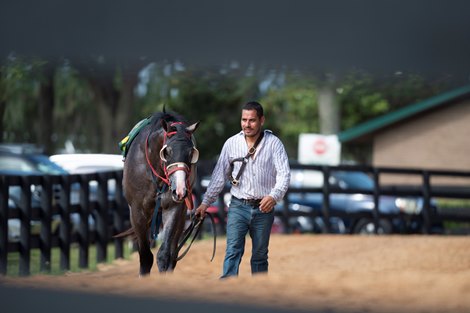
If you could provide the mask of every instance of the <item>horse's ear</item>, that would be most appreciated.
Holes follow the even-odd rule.
[[[197,122],[187,127],[186,128],[187,131],[191,133],[193,133],[197,128],[199,124],[199,122]]]
[[[165,103],[163,103],[163,107],[162,111],[165,115],[166,114],[166,110],[165,105],[166,107]]]

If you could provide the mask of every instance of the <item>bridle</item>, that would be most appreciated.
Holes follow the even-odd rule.
[[[175,172],[179,170],[184,170],[188,175],[190,172],[190,168],[186,163],[182,162],[177,162],[166,165],[167,161],[164,155],[164,150],[168,147],[167,140],[173,135],[177,134],[177,131],[168,132],[164,131],[163,145],[159,153],[160,158],[161,166],[164,172],[164,177],[158,174],[150,161],[148,150],[149,144],[149,139],[152,132],[147,135],[145,147],[145,153],[147,162],[153,174],[164,182],[169,186],[169,177]],[[193,164],[197,163],[199,157],[199,153],[192,140],[193,146],[193,155],[190,163]],[[184,124],[181,122],[175,122],[170,124],[170,126],[174,126],[180,124]],[[188,137],[192,134],[187,133]]]

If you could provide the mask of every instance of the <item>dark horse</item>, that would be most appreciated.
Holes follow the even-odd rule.
[[[199,153],[195,146],[193,134],[199,124],[198,122],[188,126],[181,116],[164,112],[152,114],[150,123],[142,128],[131,144],[124,163],[123,182],[124,194],[130,209],[131,228],[126,235],[133,234],[138,246],[140,261],[140,275],[145,275],[150,273],[153,263],[153,256],[151,248],[150,228],[154,210],[161,210],[163,229],[161,234],[162,242],[157,254],[157,264],[160,272],[172,271],[176,266],[178,255],[178,244],[185,226],[187,208],[192,208],[192,200],[191,189],[195,176],[196,163]]]

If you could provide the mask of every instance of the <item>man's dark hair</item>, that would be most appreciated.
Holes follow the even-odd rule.
[[[262,105],[258,102],[254,101],[250,101],[243,105],[242,110],[256,110],[258,118],[260,118],[264,116],[264,113]]]

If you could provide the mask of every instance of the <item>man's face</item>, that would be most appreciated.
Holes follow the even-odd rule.
[[[242,110],[241,125],[241,127],[246,137],[253,137],[259,134],[260,130],[264,123],[264,116],[260,119],[257,115],[257,114],[256,110]]]

